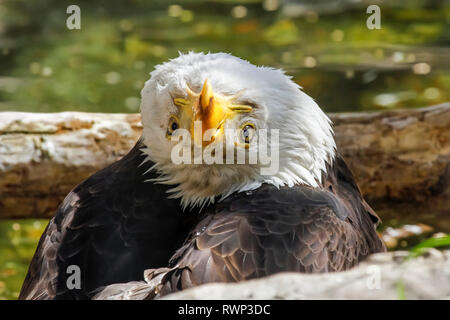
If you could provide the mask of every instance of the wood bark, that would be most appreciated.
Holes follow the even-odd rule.
[[[90,175],[126,154],[140,136],[142,128],[139,114],[102,114],[71,112],[45,114],[35,113],[0,112],[0,218],[51,217],[66,194],[78,183]],[[403,211],[419,207],[437,211],[450,217],[450,102],[428,108],[365,113],[329,114],[333,121],[338,150],[348,162],[357,179],[359,186],[369,202],[382,211],[393,209]]]

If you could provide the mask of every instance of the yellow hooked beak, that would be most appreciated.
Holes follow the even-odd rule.
[[[174,100],[175,105],[189,109],[187,112],[191,113],[191,134],[196,144],[206,146],[224,134],[224,125],[226,121],[233,118],[240,113],[247,113],[252,111],[252,107],[247,105],[233,104],[230,98],[227,98],[214,93],[207,79],[206,79],[201,90],[200,94],[195,94],[188,88],[188,99],[178,98]],[[205,142],[205,133],[211,129],[213,130],[212,135],[208,134],[211,138]],[[201,142],[198,140],[202,137]],[[197,136],[201,133],[201,137]]]

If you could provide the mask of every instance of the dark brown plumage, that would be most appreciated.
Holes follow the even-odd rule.
[[[154,171],[146,172],[154,164],[149,161],[143,164],[145,156],[140,150],[143,146],[140,140],[136,145],[125,157],[93,175],[77,186],[71,191],[58,209],[56,215],[49,223],[41,238],[30,266],[20,294],[19,299],[90,299],[98,289],[113,283],[142,280],[144,269],[165,266],[173,253],[183,242],[190,229],[190,214],[181,211],[179,200],[167,199],[168,186],[145,181],[157,177]],[[78,265],[81,270],[81,289],[67,289],[66,282],[69,275],[66,271],[69,265]]]
[[[261,277],[284,271],[315,273],[347,270],[372,253],[384,251],[385,247],[375,231],[379,218],[363,199],[350,171],[342,158],[338,156],[325,177],[323,188],[318,189],[302,186],[277,189],[269,184],[251,192],[234,194],[215,206],[208,208],[205,216],[193,230],[185,243],[172,257],[168,268],[146,270],[145,275],[147,283],[116,284],[107,288],[95,298],[136,299],[150,299],[209,282],[234,282]]]

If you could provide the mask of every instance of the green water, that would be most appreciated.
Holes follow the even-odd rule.
[[[6,220],[0,221],[0,300],[7,299],[16,299],[20,291],[21,285],[28,269],[28,266],[33,255],[40,237],[44,230],[48,222],[47,220],[30,219],[28,220]]]
[[[229,52],[255,63],[284,68],[326,111],[345,111],[427,106],[449,100],[450,84],[450,1],[422,0],[403,1],[397,0],[385,1],[381,8],[381,30],[369,30],[366,26],[366,11],[367,3],[341,0],[335,9],[336,0],[308,1],[255,0],[239,1],[94,1],[76,1],[81,9],[81,30],[67,30],[66,25],[66,8],[72,1],[50,0],[31,1],[25,0],[6,1],[0,3],[0,110],[16,110],[46,112],[69,110],[104,112],[138,112],[139,92],[154,65],[177,56],[179,51]]]
[[[386,0],[381,6],[381,30],[368,30],[366,26],[368,1],[265,1],[254,0],[240,1],[227,0],[203,1],[150,1],[136,0],[122,1],[75,1],[81,7],[81,30],[67,30],[66,25],[66,8],[74,1],[54,0],[2,0],[0,4],[0,111],[21,111],[44,112],[66,111],[115,112],[138,112],[139,93],[154,65],[177,56],[179,51],[229,52],[259,65],[263,64],[283,68],[328,112],[421,107],[448,101],[450,97],[450,1],[428,0]],[[43,220],[0,221],[0,299],[16,298],[38,240],[47,222]]]

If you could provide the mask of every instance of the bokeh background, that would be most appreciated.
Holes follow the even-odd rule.
[[[0,111],[56,112],[61,111],[114,112],[139,112],[140,90],[155,65],[177,56],[179,51],[229,52],[256,64],[284,68],[326,112],[361,111],[424,107],[450,100],[450,1],[440,0],[328,0],[318,1],[270,0],[158,1],[130,0],[115,1],[13,0],[0,0]],[[46,225],[47,220],[2,220],[0,224],[0,299],[12,299],[16,298],[38,240]],[[66,7],[76,3],[81,9],[81,30],[68,30],[66,26]],[[381,7],[381,30],[369,30],[366,26],[367,15],[366,8],[373,3]],[[386,225],[397,225],[399,221],[388,221]]]

